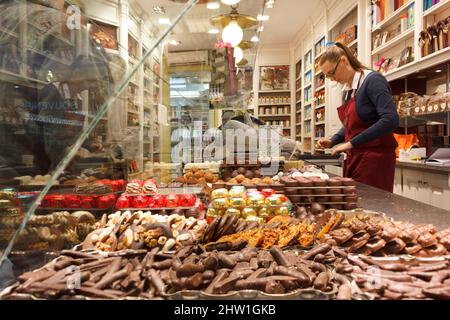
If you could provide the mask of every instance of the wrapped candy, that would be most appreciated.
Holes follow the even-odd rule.
[[[220,199],[215,199],[211,202],[211,206],[215,209],[227,209],[229,205],[228,200],[225,198],[218,198]]]
[[[177,207],[179,202],[179,196],[174,194],[171,194],[166,196],[166,206],[172,208]]]
[[[212,218],[219,216],[218,212],[217,210],[213,208],[209,208],[207,212],[207,216],[210,217],[214,217]]]
[[[129,208],[131,207],[130,198],[130,197],[123,195],[119,197],[116,203],[116,209],[122,209]]]
[[[144,184],[144,182],[142,180],[138,179],[132,179],[134,180],[130,180],[129,183],[129,184],[131,183],[135,183],[141,186],[145,185]]]
[[[139,183],[135,182],[131,182],[127,184],[126,189],[126,193],[132,195],[137,195],[141,194],[142,190],[142,186]]]
[[[196,198],[194,195],[190,194],[179,195],[178,206],[181,207],[192,207],[194,206],[196,202]]]
[[[263,223],[264,221],[264,219],[260,217],[254,216],[249,216],[244,220],[249,221],[254,221],[259,223]]]
[[[266,198],[272,196],[270,195],[274,195],[276,193],[275,190],[268,188],[267,189],[263,189],[261,192]]]
[[[75,195],[66,195],[64,198],[64,207],[67,208],[80,208],[81,204],[81,201],[79,197]]]
[[[270,216],[270,212],[269,208],[265,207],[258,209],[258,216],[262,218],[266,218]]]
[[[211,195],[211,199],[213,200],[221,198],[227,198],[229,196],[228,191],[228,190],[223,188],[221,189],[217,189],[212,191]]]
[[[224,213],[226,214],[239,216],[241,213],[242,212],[238,209],[234,208],[228,208],[226,212]]]
[[[264,205],[264,197],[262,194],[254,193],[248,195],[247,204],[248,206],[253,207],[259,207]]]
[[[243,186],[233,186],[229,192],[229,196],[232,198],[236,198],[243,197],[246,193],[246,188]]]
[[[103,196],[99,196],[97,200],[97,208],[102,209],[108,209],[114,207],[115,201],[115,196],[113,195],[107,195]]]
[[[270,206],[278,206],[282,204],[284,202],[282,198],[278,195],[274,194],[275,195],[272,195],[267,198],[266,199],[266,204]]]
[[[230,206],[237,209],[241,210],[246,207],[246,202],[244,198],[232,198],[230,201]]]
[[[164,195],[158,194],[153,196],[151,201],[153,202],[153,207],[156,208],[161,208],[166,207],[166,196]]]
[[[289,215],[289,208],[284,206],[277,208],[274,209],[274,215]]]
[[[148,197],[142,196],[136,196],[132,198],[132,207],[135,208],[146,208],[148,204]]]
[[[245,219],[250,216],[257,216],[257,213],[255,209],[251,208],[244,208],[241,212],[241,216],[244,220]]]

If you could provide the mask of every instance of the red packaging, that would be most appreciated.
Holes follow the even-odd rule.
[[[124,183],[123,185],[121,181],[122,180],[115,180],[111,182],[111,186],[113,190],[113,192],[118,192],[123,190]]]
[[[147,202],[147,207],[150,208],[155,208],[156,206],[155,202],[154,197],[148,197]]]
[[[114,195],[107,195],[103,196],[99,196],[97,200],[97,208],[102,209],[106,209],[114,207],[115,202],[115,198]]]
[[[148,198],[149,197],[141,196],[134,196],[132,200],[132,207],[135,208],[147,208]]]
[[[116,203],[116,209],[121,209],[130,208],[131,206],[131,204],[130,197],[123,195],[119,197]]]
[[[50,208],[63,208],[65,205],[64,201],[64,197],[60,195],[45,195],[42,204],[43,207]]]
[[[118,190],[119,191],[123,191],[124,189],[125,191],[126,181],[122,179],[118,179],[113,182],[113,184],[117,186]]]
[[[81,196],[80,199],[80,208],[86,209],[90,209],[95,207],[95,200],[93,197],[89,196]]]
[[[172,195],[174,194],[166,196],[166,206],[170,208],[177,207],[178,205],[179,200],[179,196],[177,195]]]
[[[261,191],[262,193],[266,198],[276,193],[276,191],[272,189],[268,188],[266,189],[264,189]]]
[[[157,208],[161,208],[166,207],[166,196],[164,195],[157,194],[152,197],[152,201],[154,202],[154,207]]]
[[[81,198],[75,195],[65,195],[64,200],[64,207],[67,208],[80,208],[81,206]]]
[[[178,206],[181,207],[192,207],[194,206],[196,202],[196,198],[194,195],[190,194],[183,194],[185,195],[180,195],[178,199]]]

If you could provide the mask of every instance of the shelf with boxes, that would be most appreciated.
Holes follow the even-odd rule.
[[[357,29],[358,21],[358,8],[356,4],[354,7],[350,9],[348,13],[337,23],[331,27],[328,33],[328,37],[329,41],[339,42],[344,44],[348,46],[356,56],[358,48],[358,36]]]
[[[415,46],[415,30],[416,22],[415,11],[416,1],[385,1],[377,3],[378,10],[376,10],[373,18],[372,33],[372,67],[377,71],[386,74],[404,66],[414,61],[416,53],[414,50]]]
[[[420,57],[424,57],[445,49],[450,46],[450,36],[449,32],[450,24],[450,0],[432,1],[424,0],[424,10],[426,9],[423,16],[423,28],[420,32],[419,39]]]

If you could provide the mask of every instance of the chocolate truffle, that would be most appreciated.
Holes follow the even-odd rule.
[[[327,181],[319,178],[314,178],[313,180],[312,178],[313,184],[313,186],[316,187],[323,187],[327,186]]]
[[[350,178],[342,178],[341,181],[343,186],[354,186],[356,185],[354,180]]]
[[[342,184],[340,180],[335,178],[332,178],[328,180],[327,183],[328,186],[341,186]]]

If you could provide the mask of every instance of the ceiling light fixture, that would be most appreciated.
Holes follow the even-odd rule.
[[[268,15],[264,15],[258,14],[257,19],[259,21],[265,21],[269,20],[269,16]]]
[[[221,2],[227,5],[234,5],[240,2],[240,0],[221,0]]]
[[[170,20],[167,18],[159,18],[158,20],[159,24],[166,25],[170,25]]]
[[[218,34],[220,32],[219,29],[215,28],[213,28],[207,31],[209,32],[207,33],[212,34]]]
[[[222,39],[225,43],[229,43],[232,47],[235,47],[242,41],[243,37],[243,31],[241,27],[239,25],[236,20],[232,20],[224,29],[222,33]]]
[[[232,7],[232,11],[228,14],[216,16],[211,19],[212,25],[223,28],[222,36],[223,42],[230,44],[234,47],[238,45],[242,41],[243,37],[243,29],[251,28],[259,23],[255,17],[238,13],[237,7]]]
[[[443,70],[439,69],[434,72],[438,73],[441,73],[442,71]]]
[[[237,64],[242,61],[243,57],[244,59],[244,54],[243,50],[239,47],[236,47],[235,46],[233,55],[235,59],[235,64]]]
[[[250,41],[253,42],[259,42],[260,39],[259,38],[257,35],[254,35],[251,39]]]
[[[215,10],[220,8],[220,3],[217,1],[211,1],[213,2],[208,2],[207,5],[207,9],[211,10]]]

